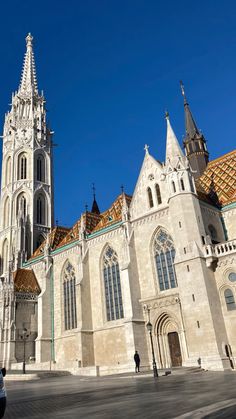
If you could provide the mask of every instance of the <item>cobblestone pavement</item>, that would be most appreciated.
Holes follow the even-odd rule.
[[[139,375],[127,377],[85,378],[73,376],[66,376],[49,378],[28,382],[7,382],[8,402],[6,413],[4,419],[25,418],[35,419],[42,418],[80,418],[84,419],[93,418],[99,419],[132,418],[144,419],[201,418],[236,418],[236,373],[220,373],[200,372],[198,373],[155,378]]]

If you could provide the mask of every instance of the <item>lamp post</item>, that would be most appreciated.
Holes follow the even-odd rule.
[[[147,331],[149,332],[151,345],[152,355],[153,372],[154,379],[158,377],[158,373],[156,363],[154,349],[153,345],[152,330],[152,325],[150,321],[148,321],[148,323],[146,325]]]
[[[24,375],[26,373],[25,364],[26,364],[25,357],[25,351],[26,341],[29,336],[28,332],[27,334],[27,329],[25,328],[23,328],[22,335],[20,336],[23,341],[23,371],[22,371]]]

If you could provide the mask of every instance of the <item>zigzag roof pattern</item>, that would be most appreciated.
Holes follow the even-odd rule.
[[[87,211],[83,214],[80,219],[76,222],[72,228],[60,243],[59,242],[58,248],[73,241],[78,239],[80,231],[81,225],[81,220],[83,224],[84,232],[85,236],[103,229],[112,225],[122,220],[123,195],[124,196],[127,204],[129,207],[132,197],[126,194],[120,194],[108,210],[100,214],[98,214]]]
[[[236,150],[235,150],[208,163],[208,165],[201,177],[197,179],[196,183],[198,191],[205,194],[211,201],[214,204],[220,207],[236,202]]]
[[[55,226],[49,234],[49,241],[50,247],[53,251],[68,233],[70,230],[70,228],[68,228],[60,226]],[[44,251],[44,249],[46,242],[46,238],[42,243],[35,251],[31,257],[30,259],[32,259],[38,256],[41,256]]]

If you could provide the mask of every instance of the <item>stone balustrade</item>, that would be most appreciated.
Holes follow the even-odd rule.
[[[235,240],[231,240],[226,242],[219,243],[214,245],[213,244],[207,245],[204,246],[204,250],[205,256],[206,258],[211,257],[219,258],[219,257],[223,256],[236,252],[236,238]]]

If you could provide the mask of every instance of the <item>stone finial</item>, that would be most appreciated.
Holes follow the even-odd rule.
[[[29,32],[25,39],[26,39],[26,42],[27,48],[30,47],[32,47],[33,39],[33,37],[30,32]]]

